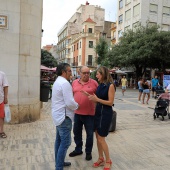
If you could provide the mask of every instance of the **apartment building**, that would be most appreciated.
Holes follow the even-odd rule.
[[[116,33],[117,41],[118,43],[120,36],[121,38],[122,33],[128,29],[133,29],[139,22],[143,25],[146,25],[147,22],[152,25],[157,24],[159,25],[161,30],[170,31],[170,0],[118,0],[118,16],[117,29]]]
[[[73,68],[77,68],[83,65],[87,65],[92,69],[96,67],[95,62],[96,57],[97,57],[93,47],[95,46],[97,41],[98,41],[100,36],[102,36],[108,39],[111,39],[111,34],[110,30],[111,26],[111,22],[107,21],[105,21],[105,10],[99,6],[97,5],[90,5],[87,1],[85,5],[81,4],[77,10],[69,20],[61,29],[58,34],[58,40],[57,47],[58,57],[57,59],[58,63],[65,62],[69,63]]]
[[[117,26],[116,22],[113,22],[111,25],[111,45],[114,45],[116,42],[116,32]]]
[[[57,59],[58,58],[57,53],[57,45],[56,45],[50,44],[52,45],[47,45],[42,47],[43,50],[46,50],[51,53],[54,58]]]

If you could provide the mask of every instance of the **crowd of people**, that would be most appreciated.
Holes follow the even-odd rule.
[[[158,78],[158,77],[156,74],[155,76],[151,81],[149,77],[149,79],[141,78],[139,79],[138,84],[139,93],[138,98],[138,102],[143,104],[147,103],[145,104],[149,104],[150,94],[150,90],[152,93],[152,98],[156,98],[157,96],[156,97],[157,93],[156,92],[160,85]],[[146,101],[145,99],[146,96]]]
[[[85,160],[90,161],[92,158],[93,140],[94,132],[96,137],[98,153],[98,159],[94,162],[92,166],[96,168],[100,166],[104,166],[104,170],[110,170],[112,163],[109,152],[109,148],[106,141],[106,137],[108,136],[113,114],[113,109],[115,93],[116,89],[114,80],[109,72],[108,68],[101,66],[97,69],[96,75],[97,81],[91,78],[90,77],[90,69],[86,66],[82,66],[79,71],[80,71],[80,77],[73,79],[72,75],[72,71],[70,65],[66,63],[62,63],[57,66],[56,73],[57,77],[54,83],[51,87],[52,101],[52,116],[54,124],[56,127],[56,136],[54,148],[55,154],[55,170],[63,170],[63,167],[71,165],[71,162],[66,162],[65,160],[66,154],[68,149],[71,144],[71,138],[72,124],[73,126],[73,132],[75,145],[75,149],[69,154],[70,157],[74,157],[83,154],[83,134],[82,136],[83,126],[84,126],[86,135],[85,150]],[[160,85],[157,75],[151,80],[143,78],[140,78],[138,82],[138,91],[139,89],[138,102],[145,104],[149,104],[150,94],[150,90],[152,93],[152,97],[155,98],[156,94],[156,90]],[[0,138],[6,138],[7,136],[3,129],[5,113],[4,115],[4,105],[8,103],[8,82],[6,77],[4,73],[0,71]],[[121,79],[122,96],[124,96],[128,82],[125,75]],[[170,99],[170,94],[169,96],[168,90],[170,90],[170,86],[168,86],[164,94],[160,95],[160,98]],[[132,84],[132,78],[131,80],[130,84]]]

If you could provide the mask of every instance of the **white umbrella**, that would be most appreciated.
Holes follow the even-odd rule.
[[[127,73],[123,71],[118,69],[119,70],[114,71],[118,74],[127,74]]]

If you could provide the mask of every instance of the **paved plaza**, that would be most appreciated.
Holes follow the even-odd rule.
[[[149,105],[137,103],[138,91],[133,89],[128,90],[125,92],[125,96],[122,96],[121,91],[118,87],[117,89],[115,100],[115,106],[114,108],[117,112],[117,124],[116,131],[109,134],[107,141],[109,146],[111,158],[113,163],[112,168],[114,170],[166,170],[170,169],[170,121],[166,115],[164,122],[159,119],[153,120],[153,113],[156,101],[155,99],[150,99]],[[0,138],[0,170],[54,170],[54,152],[55,128],[52,121],[51,114],[51,100],[47,103],[43,103],[43,108],[41,111],[41,119],[35,122],[22,124],[10,125],[5,125],[5,131],[8,137],[5,139]],[[85,154],[71,158],[67,155],[74,150],[75,145],[72,139],[72,143],[67,153],[66,161],[71,161],[72,166],[68,168],[63,168],[66,170],[92,170],[92,163],[97,160],[98,156],[97,151],[96,142],[95,140],[92,154],[93,158],[91,161],[85,161]],[[85,133],[83,133],[84,139],[85,142]],[[98,170],[102,170],[102,167],[99,167]]]

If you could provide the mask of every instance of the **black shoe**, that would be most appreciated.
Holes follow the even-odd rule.
[[[86,160],[88,161],[92,159],[92,157],[91,153],[86,153]]]
[[[75,157],[75,156],[83,154],[82,150],[80,153],[79,153],[75,151],[72,152],[68,155],[71,157]]]
[[[64,162],[64,166],[71,166],[71,162]]]

